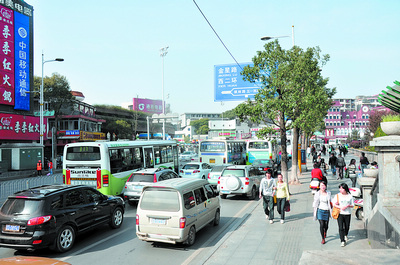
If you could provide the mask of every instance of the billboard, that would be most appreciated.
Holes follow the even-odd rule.
[[[0,113],[0,131],[1,139],[6,140],[4,139],[11,140],[39,140],[39,129],[40,125],[39,117],[34,117],[30,116]],[[45,131],[47,127],[47,120],[44,119]]]
[[[163,111],[162,104],[162,100],[157,100],[138,98],[133,98],[133,110],[138,111],[149,113],[161,114]]]
[[[248,65],[253,66],[253,63],[242,63],[238,64],[234,64],[216,65],[214,67],[215,86],[214,95],[214,101],[245,101],[250,98],[253,99],[255,94],[257,94],[261,86],[259,82],[253,83],[243,80],[243,77],[240,73],[244,67]]]
[[[0,91],[0,104],[13,106],[16,109],[30,111],[30,92],[33,79],[33,7],[20,0],[0,0]]]

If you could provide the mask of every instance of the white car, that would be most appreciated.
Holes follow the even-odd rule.
[[[209,164],[205,163],[197,162],[193,162],[185,165],[179,171],[179,175],[183,178],[189,178],[206,179],[212,168]]]
[[[218,181],[218,186],[217,188],[219,191],[222,199],[224,199],[229,195],[245,195],[249,197],[249,199],[255,199],[258,193],[261,180],[265,175],[256,167],[248,165],[236,165],[234,166],[230,166],[224,169]]]
[[[179,159],[183,161],[192,161],[192,159],[193,159],[198,155],[195,152],[191,151],[187,151],[183,152],[183,153],[179,155]]]

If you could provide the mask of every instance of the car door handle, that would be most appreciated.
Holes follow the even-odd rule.
[[[72,212],[68,214],[71,216],[77,214],[75,213],[77,212]]]

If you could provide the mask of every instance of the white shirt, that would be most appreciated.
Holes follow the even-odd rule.
[[[341,209],[340,213],[340,214],[347,215],[351,215],[352,208],[354,207],[354,201],[353,197],[350,193],[345,195],[338,193],[339,196],[335,195],[332,199],[332,203],[334,207],[335,206],[337,201],[338,196],[339,198],[339,208]],[[351,205],[344,210],[342,210],[341,208],[349,205]]]

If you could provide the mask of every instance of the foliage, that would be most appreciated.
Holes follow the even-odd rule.
[[[374,135],[375,139],[376,138],[384,136],[387,136],[382,130],[380,126],[379,126],[376,131]]]
[[[207,132],[203,134],[207,134],[209,130],[208,124],[209,120],[210,119],[201,119],[197,120],[194,120],[190,122],[190,126],[193,126],[194,128],[194,134],[198,134],[196,135],[202,134],[199,132],[202,132],[207,131]],[[201,131],[200,130],[201,127]],[[203,127],[204,126],[206,127]],[[208,129],[205,129],[206,128]]]
[[[271,123],[278,127],[281,136],[282,164],[282,170],[287,171],[286,131],[295,128],[294,136],[297,136],[300,129],[309,132],[314,131],[318,128],[323,127],[323,120],[332,102],[332,97],[336,92],[335,88],[331,89],[325,87],[328,81],[328,79],[322,77],[320,68],[329,60],[329,55],[320,56],[320,50],[318,47],[314,48],[308,48],[305,51],[296,46],[289,50],[282,49],[277,40],[264,45],[265,51],[258,51],[256,56],[252,59],[254,66],[246,66],[241,74],[244,76],[244,80],[254,83],[259,80],[261,86],[256,95],[254,101],[248,101],[239,105],[235,108],[235,112],[241,120],[249,119],[254,122],[267,124]],[[294,137],[294,143],[296,147],[297,137]],[[297,161],[294,156],[294,162],[297,166]],[[293,179],[295,183],[299,179]],[[286,122],[291,119],[291,123]],[[297,150],[293,150],[295,154]]]
[[[118,138],[121,139],[132,139],[133,130],[132,129],[132,125],[127,122],[128,121],[122,120],[116,120],[115,123],[114,130],[116,133]]]
[[[190,142],[190,137],[191,136],[187,135],[185,136],[184,137],[184,142],[186,143],[190,143],[191,141]]]
[[[390,115],[386,115],[382,116],[382,122],[398,121],[400,121],[400,115],[396,115],[388,114]]]
[[[276,130],[275,130],[271,127],[265,127],[260,130],[256,132],[256,134],[257,138],[262,139],[266,139],[266,140],[270,139],[276,134]]]
[[[360,148],[361,146],[361,141],[357,140],[352,140],[354,141],[351,141],[349,145],[350,145],[351,148]]]
[[[231,110],[230,110],[223,112],[223,118],[226,119],[232,120],[237,118],[236,114],[234,109],[233,109]]]
[[[209,130],[209,129],[208,125],[203,125],[197,130],[197,134],[202,135],[208,134]]]

